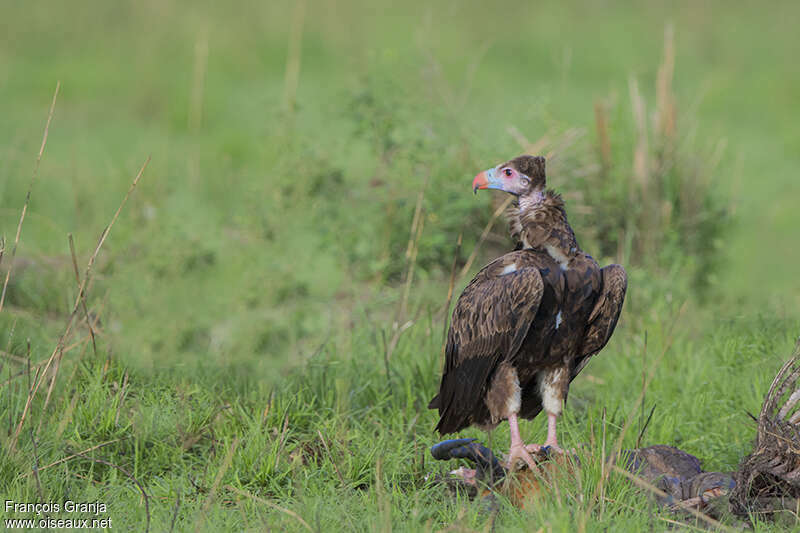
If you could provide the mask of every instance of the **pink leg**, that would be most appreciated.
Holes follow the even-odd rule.
[[[557,439],[556,430],[557,415],[548,412],[548,433],[546,441],[543,445],[533,444],[527,445],[526,449],[530,452],[538,453],[541,449],[549,446],[552,451],[559,452],[564,451],[559,447]]]
[[[561,451],[561,449],[558,445],[556,433],[556,427],[557,415],[548,413],[548,435],[544,446],[549,446],[556,451]]]
[[[509,470],[513,470],[515,466],[517,459],[523,459],[530,468],[535,470],[536,464],[524,444],[521,437],[518,424],[518,418],[516,414],[510,414],[508,418],[511,436],[511,445],[509,453],[507,466]]]

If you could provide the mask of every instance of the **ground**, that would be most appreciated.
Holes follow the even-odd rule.
[[[147,492],[152,530],[372,529],[484,529],[489,519],[478,507],[427,481],[446,467],[430,459],[435,413],[424,408],[437,387],[450,272],[459,234],[464,235],[456,266],[466,265],[492,212],[490,196],[471,196],[473,174],[522,151],[518,137],[564,139],[576,130],[581,141],[560,148],[563,155],[594,153],[596,104],[607,108],[617,175],[629,180],[634,141],[631,96],[634,79],[649,110],[654,109],[666,27],[675,29],[674,92],[684,145],[700,158],[725,144],[709,194],[726,205],[725,228],[687,253],[673,237],[651,257],[597,251],[607,229],[590,212],[575,221],[578,238],[602,263],[623,259],[630,273],[628,299],[615,337],[574,383],[561,425],[563,441],[596,452],[611,448],[629,419],[622,445],[633,448],[649,411],[656,407],[641,443],[675,445],[702,459],[705,470],[732,470],[753,445],[753,415],[800,330],[796,235],[800,136],[795,119],[800,77],[795,58],[797,5],[680,4],[634,8],[621,3],[459,4],[366,7],[333,1],[248,5],[148,2],[119,4],[89,1],[71,5],[4,5],[0,30],[0,235],[6,240],[1,272],[7,268],[56,83],[61,87],[20,239],[6,302],[0,314],[0,497],[20,502],[102,501],[116,529],[141,528],[148,514],[138,484]],[[504,529],[557,531],[662,528],[666,518],[625,480],[612,475],[599,492],[600,462],[589,460],[579,476],[535,510],[503,509],[495,525]],[[81,318],[64,355],[49,400],[46,381],[23,416],[28,398],[27,342],[30,338],[31,382],[54,350],[75,301],[76,283],[66,234],[73,233],[80,273],[142,163],[152,159],[97,258],[86,302],[98,333],[96,352]],[[550,172],[549,184],[565,194],[577,217],[578,206],[602,210],[615,184],[587,186],[566,163]],[[456,296],[481,264],[510,245],[501,230],[492,231],[455,285]],[[509,439],[504,427],[489,437],[477,430],[463,431],[496,447]],[[522,423],[525,441],[542,441],[545,422]]]

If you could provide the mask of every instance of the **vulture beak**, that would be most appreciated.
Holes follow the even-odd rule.
[[[496,177],[496,168],[490,168],[476,175],[473,181],[473,191],[476,195],[478,189],[498,189],[503,190],[503,185],[502,180]]]

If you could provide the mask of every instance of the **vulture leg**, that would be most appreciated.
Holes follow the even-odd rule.
[[[509,422],[511,438],[511,445],[508,457],[508,469],[513,470],[518,459],[523,459],[531,469],[535,469],[535,463],[522,440],[519,429],[518,417],[521,406],[521,390],[516,369],[510,363],[502,362],[498,367],[493,377],[485,401],[495,423],[505,418]]]
[[[546,441],[543,445],[532,444],[527,447],[528,451],[538,452],[545,448],[549,448],[551,451],[562,452],[558,444],[556,429],[558,416],[561,414],[569,383],[568,378],[570,374],[568,368],[561,366],[557,366],[539,374],[539,386],[543,407],[548,417],[548,429]]]
[[[522,440],[519,429],[518,422],[518,417],[516,412],[508,415],[508,420],[510,428],[511,438],[511,444],[509,453],[507,466],[508,470],[513,471],[518,459],[523,459],[531,470],[536,470],[536,464]]]
[[[532,453],[537,453],[545,449],[555,452],[562,453],[562,449],[558,444],[556,432],[556,424],[558,415],[552,413],[548,413],[548,435],[545,443],[541,445],[537,444],[531,444],[526,446],[527,450]]]

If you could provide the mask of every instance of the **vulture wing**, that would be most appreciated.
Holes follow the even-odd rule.
[[[494,371],[500,362],[513,359],[523,343],[534,320],[543,294],[544,284],[537,263],[536,255],[524,250],[507,254],[489,264],[480,271],[459,297],[454,310],[446,344],[444,369],[439,393],[431,402],[428,408],[439,408],[440,420],[436,428],[441,434],[452,433],[489,417],[484,397]]]
[[[601,293],[588,319],[588,327],[584,338],[581,357],[576,361],[572,371],[572,380],[582,370],[592,356],[599,352],[608,342],[617,324],[621,311],[627,287],[627,276],[623,266],[612,264],[601,269],[603,283]]]

